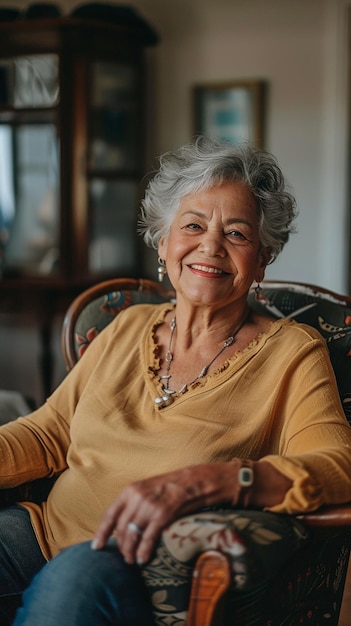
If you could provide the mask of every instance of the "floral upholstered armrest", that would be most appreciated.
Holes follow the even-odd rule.
[[[135,290],[120,290],[106,293],[89,302],[83,309],[76,321],[74,332],[74,348],[77,360],[81,357],[90,344],[99,333],[104,328],[123,310],[134,304],[147,303],[161,303],[170,299],[163,296],[159,296],[154,293]]]
[[[156,625],[173,624],[185,626],[193,571],[196,561],[200,554],[210,550],[217,550],[226,555],[229,561],[231,572],[231,593],[242,595],[243,600],[257,589],[267,585],[297,551],[310,542],[310,532],[293,517],[258,511],[247,510],[219,509],[217,510],[205,510],[180,519],[169,526],[163,533],[152,560],[143,569],[143,576],[152,601]],[[244,620],[237,623],[249,623]]]

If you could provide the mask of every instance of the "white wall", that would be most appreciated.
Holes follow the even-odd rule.
[[[192,87],[196,84],[251,78],[267,80],[268,86],[265,147],[276,155],[296,195],[300,209],[298,234],[294,235],[281,256],[268,270],[267,277],[309,282],[343,292],[348,290],[348,244],[349,236],[347,186],[347,155],[348,113],[347,95],[348,69],[347,16],[350,0],[133,0],[129,3],[158,31],[161,40],[158,46],[148,51],[153,117],[149,128],[150,145],[149,154],[150,168],[154,158],[160,153],[189,140],[192,135]],[[0,5],[24,7],[30,3],[16,0],[0,0]],[[65,0],[60,3],[64,12],[81,3]],[[0,388],[6,367],[0,349]],[[157,272],[154,256],[148,258],[151,270]]]

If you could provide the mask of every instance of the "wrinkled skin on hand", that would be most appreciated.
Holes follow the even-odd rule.
[[[148,561],[163,529],[178,518],[207,506],[222,504],[237,504],[240,493],[238,481],[238,473],[242,463],[240,459],[234,459],[229,462],[203,464],[185,468],[135,482],[126,487],[105,513],[93,540],[92,547],[100,550],[112,534],[116,535],[119,548],[126,562],[131,564],[135,562],[142,564]],[[250,494],[249,505],[258,508],[269,507],[281,502],[292,485],[291,480],[283,475],[267,461],[253,462],[254,476],[254,483]],[[127,526],[131,523],[137,526],[135,531]]]
[[[135,562],[141,564],[147,562],[151,555],[162,530],[177,518],[206,506],[227,502],[235,503],[234,486],[240,466],[240,460],[235,460],[229,463],[215,463],[199,465],[174,471],[163,475],[149,478],[135,482],[126,487],[106,512],[96,533],[92,548],[99,549],[103,547],[110,535],[116,534],[119,548],[126,562],[131,564]],[[132,530],[127,525],[132,522],[142,530],[142,535]]]

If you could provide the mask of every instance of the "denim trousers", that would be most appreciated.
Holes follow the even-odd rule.
[[[23,507],[15,506],[0,510],[0,626],[8,626],[12,624],[16,610],[21,603],[22,592],[26,589],[37,572],[45,565],[46,561],[40,549],[32,527],[29,514]]]
[[[0,622],[1,626],[63,626],[154,626],[154,622],[150,600],[138,566],[126,564],[119,552],[115,541],[109,541],[105,549],[97,551],[92,550],[90,542],[80,543],[64,550],[48,563],[44,559],[32,529],[28,513],[19,506],[0,511]]]

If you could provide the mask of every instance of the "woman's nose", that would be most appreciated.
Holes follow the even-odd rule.
[[[217,231],[211,231],[210,229],[203,233],[201,240],[200,248],[204,251],[209,255],[214,256],[221,255],[219,256],[224,256],[226,252],[224,246],[223,235]]]

